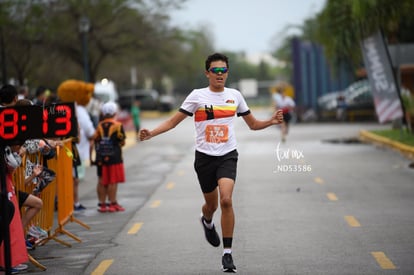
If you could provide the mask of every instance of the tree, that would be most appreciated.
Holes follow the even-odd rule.
[[[64,56],[68,57],[80,67],[83,67],[81,35],[77,30],[79,20],[84,16],[88,17],[91,25],[91,28],[88,34],[88,54],[90,66],[90,73],[92,82],[95,81],[100,68],[105,59],[109,57],[121,57],[125,54],[134,51],[138,60],[143,56],[154,56],[154,53],[165,38],[166,23],[167,17],[161,13],[166,7],[164,2],[160,1],[152,3],[158,5],[159,9],[153,8],[146,6],[145,1],[129,1],[125,0],[109,1],[86,1],[78,0],[64,1],[62,0],[54,3],[54,11],[51,17],[50,35],[48,40],[50,44]]]
[[[42,26],[44,25],[45,21],[42,10],[38,4],[28,3],[25,1],[4,1],[0,6],[2,20],[0,21],[0,25],[2,32],[3,43],[2,44],[2,49],[5,53],[4,63],[3,65],[8,67],[8,71],[12,72],[18,83],[22,85],[26,82],[27,75],[36,68],[35,63],[36,59],[36,55],[33,54],[33,50],[39,43],[43,34]],[[2,81],[6,83],[7,79]]]
[[[352,61],[354,65],[358,66],[361,62],[361,52],[359,49],[359,43],[361,39],[380,29],[382,30],[390,43],[405,42],[414,41],[414,35],[412,31],[414,24],[412,13],[414,9],[414,2],[410,0],[367,0],[363,1],[355,0],[350,1],[332,0],[328,0],[322,12],[318,15],[317,20],[318,26],[316,35],[317,39],[324,47],[328,56],[332,59],[337,60],[347,59]]]
[[[285,38],[281,40],[281,42],[280,46],[276,48],[272,54],[276,59],[286,64],[283,68],[279,69],[278,74],[279,74],[279,78],[284,79],[290,81],[291,77],[293,73],[292,54],[292,39],[297,35],[289,35],[284,37]]]
[[[188,93],[190,89],[206,84],[203,68],[205,56],[214,52],[214,38],[208,26],[201,26],[197,29],[183,30],[170,25],[169,10],[179,8],[187,0],[161,0],[153,1],[131,0],[49,0],[37,1],[15,0],[3,0],[0,6],[0,45],[6,53],[6,59],[1,59],[8,71],[9,75],[19,79],[19,84],[28,83],[32,88],[41,85],[54,89],[63,81],[70,78],[84,79],[83,34],[78,31],[80,18],[87,17],[90,23],[90,28],[86,35],[89,79],[92,83],[104,77],[115,81],[119,91],[131,88],[130,73],[132,66],[138,70],[138,87],[143,85],[144,79],[151,78],[156,88],[163,92],[162,80],[166,76],[174,80],[175,90],[179,93]],[[235,82],[242,78],[258,77],[263,78],[270,77],[272,69],[266,64],[261,64],[260,68],[247,62],[243,53],[230,53],[232,72],[228,83]]]
[[[0,7],[1,13],[7,16],[0,21],[0,25],[6,45],[5,49],[7,58],[5,62],[11,74],[18,76],[20,82],[27,78],[33,83],[47,81],[49,86],[56,86],[63,80],[70,77],[83,79],[83,73],[82,36],[78,29],[79,20],[84,16],[88,17],[92,27],[88,33],[88,53],[91,81],[95,80],[105,61],[111,58],[118,58],[122,60],[124,56],[134,52],[138,59],[143,56],[157,56],[154,54],[167,39],[175,39],[165,35],[169,32],[167,11],[171,8],[177,8],[184,0],[145,1],[135,0],[107,0],[103,1],[89,0],[65,0],[43,1],[5,0]]]

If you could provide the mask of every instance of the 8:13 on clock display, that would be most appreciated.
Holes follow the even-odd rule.
[[[57,103],[45,107],[35,106],[19,106],[0,108],[0,142],[4,144],[23,142],[28,139],[41,138],[53,138],[77,136],[78,132],[78,125],[74,103]]]

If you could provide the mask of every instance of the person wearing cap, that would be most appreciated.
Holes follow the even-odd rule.
[[[102,213],[107,212],[116,212],[126,210],[118,203],[117,196],[118,183],[125,183],[125,172],[122,153],[122,148],[125,144],[126,135],[122,124],[115,119],[118,106],[113,102],[108,102],[103,104],[101,109],[102,115],[102,119],[99,123],[95,132],[93,139],[95,146],[95,161],[90,161],[97,166],[98,183],[97,185],[98,207],[98,211]]]

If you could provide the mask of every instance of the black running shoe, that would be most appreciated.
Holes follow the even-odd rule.
[[[222,268],[223,272],[234,273],[238,272],[237,271],[236,267],[233,262],[232,255],[229,253],[225,253],[222,257]]]
[[[202,215],[200,219],[200,220],[204,230],[206,239],[212,246],[216,247],[220,246],[220,239],[215,229],[215,228],[214,224],[213,227],[211,229],[207,228],[205,224],[204,223],[205,219]]]

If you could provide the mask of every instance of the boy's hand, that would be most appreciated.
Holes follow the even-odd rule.
[[[283,111],[279,109],[280,110],[278,110],[274,113],[272,117],[272,121],[274,124],[278,124],[283,123]]]
[[[151,137],[151,132],[147,129],[142,129],[139,134],[139,137],[141,141],[147,140],[151,138],[152,136]]]

